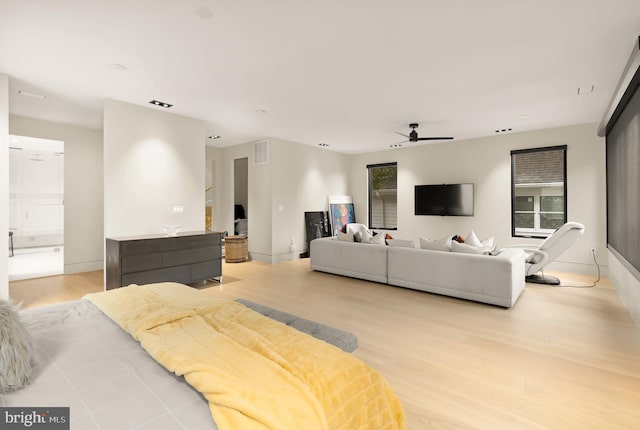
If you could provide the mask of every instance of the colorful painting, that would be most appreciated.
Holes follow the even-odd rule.
[[[346,224],[355,222],[355,214],[351,196],[329,196],[329,202],[331,217],[332,235],[336,237],[338,233]]]

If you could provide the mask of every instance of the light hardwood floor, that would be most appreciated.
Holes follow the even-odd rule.
[[[508,309],[311,271],[307,259],[272,265],[254,262],[223,265],[223,285],[208,283],[196,285],[206,291],[221,291],[233,297],[241,297],[353,332],[359,337],[359,348],[354,354],[384,375],[404,405],[409,429],[640,429],[640,333],[609,282],[603,279],[596,288],[569,288],[529,285],[513,309]],[[102,271],[84,274],[10,283],[10,293],[14,301],[24,301],[25,308],[78,298],[87,293],[102,290]],[[594,278],[570,274],[558,274],[566,285],[592,284]]]

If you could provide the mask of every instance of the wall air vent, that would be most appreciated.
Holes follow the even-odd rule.
[[[264,164],[269,162],[269,144],[268,140],[263,140],[254,143],[254,164]]]

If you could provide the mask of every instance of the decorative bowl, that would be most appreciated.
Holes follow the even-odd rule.
[[[168,236],[176,236],[178,232],[182,229],[182,226],[178,225],[166,225],[162,226],[162,228],[167,235]]]

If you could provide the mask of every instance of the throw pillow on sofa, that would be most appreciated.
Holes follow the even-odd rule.
[[[475,247],[482,247],[482,244],[473,230],[471,230],[471,231],[467,236],[464,241],[464,243]]]
[[[354,240],[357,242],[368,242],[373,235],[369,232],[368,228],[364,224],[356,223],[348,223],[346,229],[347,233],[351,232],[354,236]]]
[[[483,254],[486,252],[484,248],[480,247],[473,246],[466,243],[459,243],[453,240],[451,248],[452,252],[462,253],[477,254]]]
[[[385,239],[385,235],[381,233],[378,233],[371,238],[368,243],[382,245],[386,245]]]
[[[451,251],[452,243],[452,238],[450,235],[443,238],[434,240],[421,237],[419,238],[420,242],[420,248],[422,249],[440,251]]]
[[[391,246],[400,247],[404,247],[415,248],[415,245],[413,241],[409,240],[395,239],[391,239],[393,240],[387,240],[388,245]]]
[[[354,234],[351,232],[345,233],[339,232],[338,231],[337,240],[342,241],[350,242],[354,242]]]
[[[494,251],[496,247],[496,245],[494,243],[494,237],[489,237],[491,238],[484,239],[480,241],[483,248],[487,251]]]
[[[477,236],[473,230],[472,230],[467,237],[464,242],[466,244],[481,248],[486,252],[493,251],[495,248],[494,237],[486,238],[488,239],[479,240]]]

